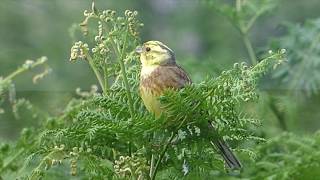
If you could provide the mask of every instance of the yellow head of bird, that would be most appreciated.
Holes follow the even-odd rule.
[[[171,49],[161,42],[157,41],[148,41],[141,46],[137,47],[136,52],[140,54],[140,59],[143,67],[144,66],[148,66],[165,65],[175,64],[175,57],[173,52]]]

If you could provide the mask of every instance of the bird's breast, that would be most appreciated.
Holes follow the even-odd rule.
[[[151,75],[156,71],[158,71],[159,66],[144,66],[143,68],[142,66],[141,73],[141,78],[147,78]]]
[[[160,71],[159,67],[153,66],[149,66],[151,67],[144,67],[141,69],[140,84],[140,91],[141,97],[148,111],[152,112],[157,116],[161,115],[162,108],[161,110],[161,105],[159,101],[159,98],[162,93],[163,89],[161,83],[165,83],[160,80],[161,79],[160,74],[158,71]]]
[[[152,89],[143,87],[144,86],[140,86],[140,91],[141,97],[148,111],[153,113],[157,116],[159,116],[160,115],[162,111],[161,104],[159,100],[159,94],[154,92]]]

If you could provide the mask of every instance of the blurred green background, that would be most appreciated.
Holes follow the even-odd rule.
[[[33,70],[15,79],[17,98],[23,97],[29,100],[38,108],[53,114],[61,112],[70,99],[75,96],[75,90],[78,86],[85,90],[89,90],[92,84],[96,84],[96,80],[88,65],[83,61],[78,61],[74,63],[69,62],[70,48],[74,41],[71,29],[83,20],[83,10],[90,9],[91,1],[87,0],[52,0],[48,1],[42,0],[1,0],[0,7],[0,75],[5,76],[13,71],[28,59],[35,59],[43,55],[48,57],[52,73],[37,84],[33,84],[31,79]],[[139,0],[135,1],[129,0],[116,1],[110,0],[96,0],[97,9],[115,9],[119,14],[128,9],[139,11],[139,16],[145,25],[141,34],[142,41],[153,40],[162,41],[175,51],[177,60],[191,75],[196,83],[208,76],[215,76],[223,70],[232,67],[234,62],[250,61],[239,33],[226,18],[201,1],[191,0]],[[317,92],[310,96],[298,96],[294,93],[290,93],[291,89],[284,89],[271,83],[266,83],[262,88],[261,102],[258,104],[246,106],[246,110],[251,111],[262,120],[264,130],[268,129],[268,137],[280,131],[276,116],[266,106],[268,100],[265,90],[276,94],[277,104],[285,115],[289,131],[294,131],[298,133],[312,133],[320,127],[318,110],[320,103]],[[319,18],[320,0],[279,0],[277,8],[259,18],[249,35],[258,57],[269,50],[271,40],[284,36],[289,32],[282,24],[289,22],[296,24],[302,24],[309,19]],[[6,140],[15,139],[22,128],[37,123],[24,118],[17,119],[11,114],[10,105],[7,101],[5,105],[6,114],[0,114],[0,139]],[[225,2],[231,4],[235,2],[234,0],[226,0]],[[264,81],[272,81],[271,77]]]

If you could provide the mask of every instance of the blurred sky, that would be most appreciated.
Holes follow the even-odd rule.
[[[68,91],[80,86],[87,88],[95,81],[86,63],[68,63],[70,47],[72,42],[69,32],[72,25],[80,22],[83,18],[83,10],[90,8],[91,0],[54,0],[50,1],[36,0],[2,0],[0,6],[0,74],[5,75],[12,71],[27,59],[33,59],[44,55],[48,56],[50,65],[54,72],[38,85],[32,85],[21,76],[16,86],[18,90],[45,90]],[[126,9],[137,9],[140,13],[140,17],[145,25],[142,35],[143,40],[157,39],[166,43],[176,52],[178,60],[183,64],[186,59],[194,59],[212,61],[222,65],[229,65],[234,62],[247,59],[247,55],[237,31],[227,22],[225,18],[216,13],[213,9],[195,0],[166,0],[108,1],[96,0],[97,7],[101,9],[115,9],[120,13]],[[297,0],[279,0],[280,4],[277,9],[261,18],[253,29],[251,38],[257,50],[265,47],[268,39],[280,35],[283,31],[279,24],[284,21],[302,22],[306,19],[319,17],[320,1],[316,0],[301,1]]]

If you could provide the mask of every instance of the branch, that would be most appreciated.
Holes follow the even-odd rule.
[[[28,60],[26,62],[23,66],[18,69],[3,79],[3,82],[6,82],[11,80],[17,76],[18,75],[28,70],[36,67],[43,64],[47,61],[47,58],[46,57],[42,57],[35,62]]]
[[[132,98],[128,81],[127,76],[126,70],[123,59],[125,52],[125,46],[127,42],[128,36],[128,28],[126,32],[125,38],[122,49],[119,59],[119,60],[121,71],[123,78],[125,86],[128,99],[129,103],[129,109],[131,117],[131,119],[134,115],[133,104],[133,102]]]
[[[93,59],[89,54],[87,51],[86,56],[86,57],[92,70],[93,70],[97,78],[101,88],[103,89],[101,90],[105,93],[106,91],[104,83],[102,78],[98,70],[95,66],[93,60]]]

